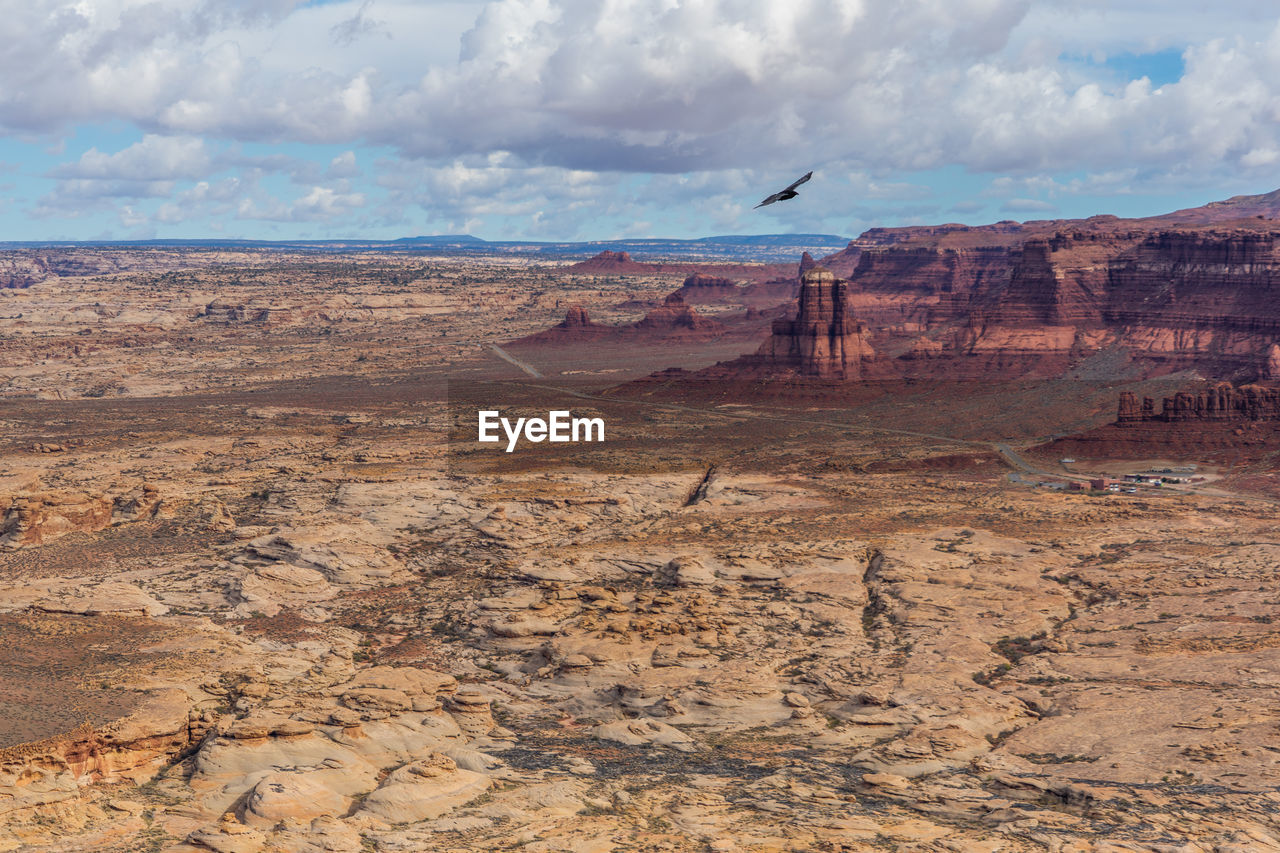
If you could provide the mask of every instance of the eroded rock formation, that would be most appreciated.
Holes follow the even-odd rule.
[[[1280,420],[1280,389],[1253,385],[1234,387],[1229,383],[1218,383],[1208,390],[1197,393],[1181,392],[1171,397],[1163,398],[1160,410],[1156,412],[1154,399],[1146,396],[1140,403],[1133,392],[1124,392],[1120,398],[1117,421],[1120,425],[1152,421],[1269,421]]]
[[[512,346],[572,344],[590,341],[657,340],[674,337],[689,339],[712,339],[725,334],[725,326],[717,320],[702,316],[682,298],[681,292],[677,291],[667,296],[662,304],[635,323],[616,326],[595,323],[590,320],[585,309],[579,305],[570,306],[562,322],[544,331],[511,342]]]
[[[747,369],[771,371],[792,371],[801,375],[826,379],[849,380],[861,377],[863,362],[874,358],[875,354],[867,339],[865,326],[853,317],[848,308],[846,284],[823,267],[815,266],[804,274],[795,318],[774,320],[771,335],[754,356],[740,360]]]
[[[703,337],[716,337],[724,332],[724,325],[713,319],[703,317],[691,306],[686,303],[679,291],[666,297],[663,305],[650,312],[631,328],[638,334],[656,334],[664,336],[674,334],[693,335]]]
[[[721,277],[696,273],[687,277],[676,292],[683,300],[691,304],[704,303],[713,303],[738,296],[740,289],[734,281]]]
[[[523,344],[569,344],[597,340],[613,332],[613,327],[595,323],[590,320],[587,310],[581,304],[573,304],[567,310],[564,318],[560,323],[545,330],[512,342]]]

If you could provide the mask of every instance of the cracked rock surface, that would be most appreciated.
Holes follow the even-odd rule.
[[[142,341],[134,383],[165,394],[0,399],[7,467],[0,477],[0,639],[0,850],[163,851],[716,851],[1232,851],[1280,849],[1279,657],[1275,504],[1225,483],[1216,494],[1075,494],[1026,488],[987,454],[957,465],[957,448],[933,437],[815,427],[767,408],[674,407],[608,398],[571,398],[605,416],[614,440],[598,448],[489,455],[456,442],[470,400],[449,378],[545,411],[549,392],[521,384],[512,364],[459,353],[465,341],[514,338],[523,297],[501,269],[471,270],[489,283],[460,297],[441,283],[377,302],[363,279],[335,288],[303,275],[287,301],[244,273],[245,292],[223,305],[202,290],[162,311],[139,281],[77,283],[155,309],[116,320]],[[196,368],[152,350],[176,325],[212,338],[243,382],[177,394]],[[44,331],[74,333],[58,306],[75,295],[46,283],[23,291]],[[85,390],[89,366],[68,357],[46,376]],[[422,344],[422,366],[390,365],[405,341]],[[14,370],[11,391],[30,392],[40,365]],[[122,364],[124,346],[104,354],[103,371]],[[433,326],[434,306],[451,310],[449,328]],[[855,410],[809,419],[854,423]],[[905,463],[875,472],[886,456]]]

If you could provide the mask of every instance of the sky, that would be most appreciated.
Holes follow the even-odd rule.
[[[1151,214],[1280,188],[1280,4],[1267,0],[761,0],[0,0],[0,240],[80,240],[164,238],[371,239],[466,233],[487,239],[569,240],[822,232],[850,238],[873,226]],[[811,169],[815,175],[794,200],[755,210],[755,203]]]

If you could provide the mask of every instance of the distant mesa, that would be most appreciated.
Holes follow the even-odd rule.
[[[1280,189],[1265,194],[1236,196],[1222,201],[1211,202],[1200,207],[1184,209],[1153,218],[1158,221],[1174,223],[1214,224],[1247,218],[1264,219],[1275,219],[1280,216]]]
[[[788,273],[795,268],[792,264],[768,263],[745,263],[729,261],[703,261],[699,262],[679,261],[667,261],[647,262],[634,260],[628,251],[603,250],[592,258],[565,267],[563,271],[572,274],[607,275],[702,275],[755,282],[765,281]]]
[[[741,295],[742,289],[731,279],[697,273],[688,276],[676,292],[685,302],[696,304],[708,304],[729,300],[733,300]]]
[[[399,244],[432,245],[477,244],[481,244],[487,241],[469,234],[459,234],[457,235],[424,235],[412,237],[399,238],[391,242]]]
[[[667,296],[663,304],[653,309],[635,323],[616,326],[591,322],[585,307],[576,304],[569,307],[562,322],[546,330],[509,342],[511,346],[534,345],[565,345],[601,341],[627,341],[660,340],[678,338],[684,340],[712,340],[726,334],[726,326],[717,320],[701,316],[677,292]]]
[[[809,252],[805,251],[802,255],[797,272],[790,275],[784,275],[768,280],[753,283],[742,289],[741,298],[742,303],[757,306],[767,306],[792,301],[798,297],[802,278],[807,272],[815,267],[817,263]]]
[[[616,252],[609,250],[605,250],[588,260],[575,264],[567,268],[568,273],[644,273],[653,271],[653,265],[638,263],[632,260],[631,255],[625,251]]]

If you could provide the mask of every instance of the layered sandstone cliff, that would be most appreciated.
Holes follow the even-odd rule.
[[[1116,330],[1127,345],[1143,353],[1144,359],[1176,369],[1194,368],[1206,376],[1237,379],[1275,379],[1272,355],[1280,333],[1280,257],[1274,234],[1235,230],[1198,232],[1169,231],[1152,234],[1109,262],[1104,322]]]
[[[1048,374],[1066,370],[1105,350],[1119,353],[1130,374],[1152,376],[1193,369],[1204,376],[1242,381],[1280,378],[1280,251],[1273,232],[1261,225],[1226,229],[1155,228],[1139,222],[1099,218],[1061,228],[1000,232],[984,229],[924,229],[921,234],[859,247],[849,286],[850,308],[874,329],[879,350],[929,364],[927,371],[1003,377]],[[906,364],[907,373],[922,369]]]

